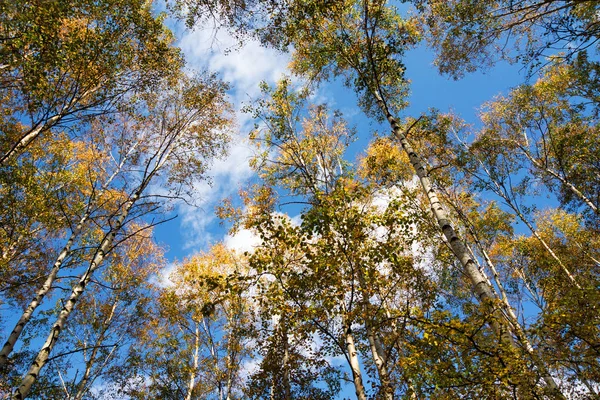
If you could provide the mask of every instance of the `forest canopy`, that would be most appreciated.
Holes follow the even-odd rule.
[[[593,0],[450,1],[314,0],[260,1],[150,0],[0,1],[0,307],[0,397],[16,399],[387,399],[600,399],[600,41],[600,2]],[[440,106],[437,92],[414,89],[411,58],[427,53],[433,61],[427,68],[451,81],[508,67],[520,71],[516,80],[481,104],[476,118]],[[479,96],[478,88],[453,93],[458,103]],[[213,46],[204,53],[197,32],[208,32]],[[224,229],[211,231],[207,222],[219,218]],[[410,105],[417,100],[429,108],[419,113]],[[354,106],[337,109],[351,98]]]

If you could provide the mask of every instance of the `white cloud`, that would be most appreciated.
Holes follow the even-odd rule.
[[[209,172],[212,181],[211,185],[206,181],[199,181],[195,183],[193,189],[195,195],[200,203],[193,206],[186,204],[180,204],[177,211],[181,218],[180,222],[185,231],[183,249],[189,249],[200,250],[214,240],[214,236],[210,232],[210,225],[217,223],[217,218],[214,213],[214,209],[222,199],[236,194],[253,175],[253,170],[249,167],[249,162],[252,156],[252,150],[244,137],[237,135],[233,139],[228,156],[224,159],[215,161]]]
[[[302,222],[302,215],[299,214],[299,215],[294,216],[290,218],[290,219],[292,226],[296,226],[297,227],[301,226]]]
[[[222,29],[216,32],[212,29],[197,29],[185,33],[179,43],[190,65],[194,68],[207,68],[212,71],[216,71],[222,74],[223,79],[231,83],[237,101],[247,100],[247,96],[256,97],[259,93],[258,83],[262,81],[273,82],[286,72],[289,61],[289,56],[275,50],[262,47],[256,40],[248,40],[241,46],[226,30]]]
[[[261,243],[261,239],[256,233],[251,230],[247,229],[241,229],[232,235],[226,235],[224,239],[224,243],[227,248],[234,250],[240,253],[247,252],[251,252]]]

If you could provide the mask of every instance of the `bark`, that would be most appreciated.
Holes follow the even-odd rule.
[[[539,234],[532,224],[527,220],[518,207],[509,197],[505,188],[492,178],[492,174],[490,172],[485,166],[482,161],[478,159],[478,162],[496,188],[496,193],[505,200],[506,204],[512,209],[519,218],[528,228],[536,239],[541,243],[544,248],[556,262],[568,278],[569,280],[576,288],[581,289],[581,287],[576,280],[570,271],[562,262],[556,254]]]
[[[548,388],[551,392],[555,392],[559,390],[558,385],[548,370],[545,363],[537,350],[533,347],[517,317],[509,301],[504,288],[499,278],[499,274],[484,248],[476,236],[474,232],[472,232],[475,241],[483,255],[484,259],[494,275],[495,282],[502,296],[500,296],[503,306],[504,317],[509,322],[509,329],[517,339],[519,345],[527,352]],[[511,336],[511,341],[514,347],[516,344]]]
[[[223,383],[221,379],[220,372],[219,359],[219,355],[216,348],[212,332],[211,331],[210,326],[207,322],[207,316],[202,318],[203,329],[206,335],[209,346],[210,353],[213,360],[215,375],[215,380],[218,385],[218,396],[219,400],[223,400],[224,396]]]
[[[83,103],[86,99],[102,87],[103,83],[98,85],[85,91],[79,96],[73,96],[67,105],[58,113],[40,122],[32,129],[21,137],[0,159],[0,166],[4,165],[11,159],[16,157],[39,136],[44,132],[49,130],[61,121],[66,116],[79,110],[74,109],[75,105],[79,103]],[[86,108],[90,108],[93,104],[89,104],[78,109],[82,110]]]
[[[194,347],[193,364],[193,368],[190,374],[190,380],[188,386],[188,391],[185,400],[191,400],[193,392],[195,385],[196,376],[196,372],[198,368],[199,358],[199,350],[200,346],[199,339],[200,335],[198,323],[195,323],[195,332]]]
[[[289,343],[288,338],[287,329],[282,329],[282,337],[284,345],[284,351],[282,364],[283,372],[284,398],[287,400],[292,400],[291,393],[290,375],[289,358]]]
[[[524,154],[530,161],[534,166],[540,170],[545,172],[558,180],[566,187],[577,197],[584,203],[595,213],[599,213],[597,206],[587,197],[570,182],[562,176],[557,172],[550,168],[541,164],[539,161],[534,158],[523,148],[519,146]]]
[[[373,312],[371,303],[369,301],[367,293],[369,293],[367,283],[361,268],[357,266],[357,272],[359,283],[363,292],[362,297],[362,304],[365,315],[365,328],[373,361],[376,367],[380,381],[380,389],[383,395],[383,398],[387,400],[393,400],[394,396],[393,395],[394,391],[391,383],[387,369],[387,358],[380,340],[374,331],[372,318]]]
[[[535,238],[541,243],[544,248],[556,262],[572,284],[578,289],[581,289],[581,287],[576,280],[568,268],[564,265],[560,259],[556,254],[539,234],[536,229],[532,226],[530,222],[525,219],[523,215],[519,212],[516,213],[519,217],[530,230]]]
[[[366,330],[372,356],[372,357],[377,369],[380,381],[380,389],[383,395],[383,398],[387,400],[394,400],[394,392],[390,381],[388,372],[386,367],[387,361],[381,345],[375,336],[371,323],[365,325]]]
[[[2,253],[2,260],[7,261],[14,256],[16,252],[15,251],[24,238],[25,236],[21,234],[7,247],[9,248],[4,249]]]
[[[400,329],[396,321],[396,318],[393,318],[385,301],[384,302],[383,309],[386,315],[387,320],[389,320],[395,336],[393,339],[393,345],[397,352],[398,357],[402,357],[403,353],[399,343],[399,338],[402,337]],[[410,399],[416,399],[416,391],[412,383],[409,378],[405,374],[404,378],[407,388],[406,395]],[[406,328],[405,323],[403,325],[404,330]]]
[[[473,291],[479,301],[485,304],[496,299],[495,294],[487,278],[479,269],[476,262],[469,253],[465,244],[458,236],[447,214],[439,200],[437,193],[430,180],[427,172],[420,158],[414,150],[410,142],[401,129],[397,121],[391,114],[379,92],[375,90],[374,95],[381,110],[391,126],[393,134],[400,143],[403,149],[407,154],[430,204],[431,210],[452,251],[461,264],[463,271],[472,283]],[[548,373],[547,375],[550,379],[546,381],[549,391],[558,398],[566,399]],[[499,316],[495,324],[495,328],[500,334],[501,338],[505,336],[508,331],[501,321],[505,319]]]
[[[348,326],[345,332],[345,338],[346,348],[351,369],[352,373],[355,390],[356,395],[358,400],[367,400],[365,389],[363,384],[357,352],[355,346],[351,328]]]
[[[19,154],[36,138],[42,133],[50,129],[62,118],[63,114],[58,114],[49,118],[44,122],[39,124],[34,128],[20,138],[0,159],[0,166],[4,165],[7,162],[12,158]]]
[[[44,283],[28,306],[11,332],[0,353],[0,368],[8,363],[8,358],[20,336],[24,328],[29,322],[34,312],[51,288],[67,256],[71,253],[71,249],[75,240],[77,239],[91,215],[92,198],[90,199],[85,213],[73,230],[70,237],[58,256],[49,274]],[[121,171],[126,161],[139,143],[135,143],[127,153],[114,172],[106,181],[102,186],[101,191],[106,190],[110,184]]]
[[[403,149],[407,154],[430,204],[431,210],[435,218],[437,223],[448,243],[450,248],[462,266],[463,271],[472,283],[473,291],[479,301],[483,302],[487,301],[491,301],[495,299],[492,287],[488,284],[487,279],[479,270],[476,264],[470,255],[464,243],[458,236],[451,222],[438,197],[437,192],[430,180],[427,172],[420,158],[414,150],[411,144],[401,129],[396,119],[392,116],[379,93],[375,92],[375,97],[380,108],[385,115],[392,128],[393,135],[400,143]]]

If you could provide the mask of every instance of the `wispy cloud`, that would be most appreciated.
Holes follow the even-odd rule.
[[[240,46],[236,39],[229,35],[226,30],[197,29],[183,33],[179,42],[190,68],[198,70],[206,69],[220,73],[222,78],[231,84],[230,96],[236,110],[237,131],[232,138],[232,144],[227,157],[214,163],[209,173],[212,179],[212,184],[202,181],[196,182],[194,190],[200,200],[199,206],[180,205],[177,210],[183,234],[183,242],[180,247],[188,252],[195,252],[220,239],[214,232],[218,221],[214,213],[214,209],[222,199],[236,194],[253,175],[249,162],[253,151],[246,138],[253,122],[250,116],[240,112],[242,104],[257,98],[260,94],[258,83],[262,81],[273,83],[287,70],[288,56],[277,51],[261,47],[258,42],[251,40]],[[232,246],[242,248],[242,236],[226,237]]]
[[[198,29],[185,33],[179,43],[185,55],[189,65],[193,68],[207,68],[212,71],[221,73],[224,80],[232,84],[235,101],[246,101],[248,97],[255,98],[259,93],[258,85],[260,81],[275,82],[282,74],[286,73],[289,60],[289,56],[275,50],[263,47],[255,40],[248,40],[240,46],[238,41],[230,35],[224,29],[217,31],[210,29]]]

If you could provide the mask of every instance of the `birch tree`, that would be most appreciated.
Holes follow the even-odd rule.
[[[59,164],[64,166],[65,170],[62,174],[65,181],[59,189],[61,193],[70,195],[57,199],[56,207],[59,208],[63,226],[54,225],[53,229],[59,232],[64,231],[64,240],[61,248],[48,249],[48,258],[54,253],[56,258],[38,271],[37,285],[30,283],[27,287],[35,290],[15,326],[9,336],[0,353],[0,365],[6,365],[9,356],[23,331],[44,299],[51,291],[56,281],[61,279],[59,273],[64,270],[66,265],[76,266],[79,259],[86,256],[81,254],[81,246],[88,240],[93,240],[94,228],[89,224],[93,221],[96,226],[104,224],[104,215],[114,212],[116,202],[121,201],[124,195],[113,181],[118,180],[128,167],[128,158],[136,147],[129,148],[113,149],[112,139],[106,136],[103,126],[98,121],[89,127],[95,133],[88,133],[88,138],[94,138],[89,142],[77,141],[56,143],[57,146],[66,146],[67,151],[73,151],[75,158],[71,161],[65,161]],[[30,237],[28,241],[41,241],[48,228],[42,225],[39,233]],[[47,174],[40,169],[33,174]],[[18,265],[14,262],[10,262],[14,269]],[[114,150],[118,150],[114,155],[110,152]]]

